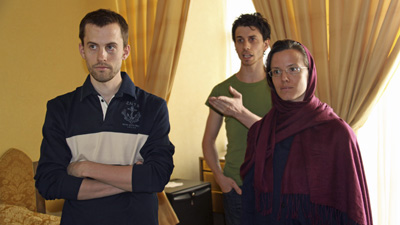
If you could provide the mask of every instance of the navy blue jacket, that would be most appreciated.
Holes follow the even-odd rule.
[[[174,147],[168,137],[170,128],[167,105],[163,99],[148,93],[135,86],[126,73],[121,73],[123,81],[119,90],[107,106],[92,85],[88,76],[83,86],[79,87],[74,91],[58,97],[48,102],[45,122],[43,128],[43,138],[39,163],[35,177],[37,187],[41,195],[47,199],[66,199],[63,208],[61,224],[121,224],[149,225],[158,224],[158,201],[156,192],[161,192],[169,180],[174,167],[173,160]],[[83,160],[114,165],[133,165],[132,176],[132,191],[107,197],[89,200],[76,200],[83,179],[68,175],[67,168],[71,162]],[[144,162],[143,165],[134,165],[139,160]]]

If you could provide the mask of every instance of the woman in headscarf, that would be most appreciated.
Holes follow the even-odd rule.
[[[356,137],[350,126],[335,114],[331,107],[321,101],[314,95],[317,82],[317,72],[313,58],[307,48],[298,42],[291,40],[281,40],[274,44],[268,56],[267,63],[267,78],[271,91],[273,106],[269,113],[251,127],[248,133],[248,144],[244,163],[241,168],[241,175],[243,179],[243,212],[242,225],[272,224],[372,224],[372,219],[368,191],[360,152]]]

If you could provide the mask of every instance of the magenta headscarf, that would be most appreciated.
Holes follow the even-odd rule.
[[[273,106],[269,113],[251,127],[248,134],[248,144],[244,162],[241,167],[241,175],[243,179],[249,170],[254,166],[254,182],[256,207],[259,211],[263,211],[267,214],[272,212],[271,204],[263,209],[260,195],[272,193],[273,185],[273,157],[275,144],[289,137],[294,136],[282,183],[282,195],[292,195],[301,194],[310,195],[311,203],[317,205],[328,206],[347,214],[352,219],[359,224],[372,224],[368,192],[361,158],[356,138],[351,128],[335,114],[331,107],[321,101],[314,95],[317,81],[317,73],[314,60],[307,48],[300,44],[304,49],[307,55],[309,64],[309,78],[304,100],[300,102],[283,101],[277,94],[271,81],[270,83]],[[270,53],[274,54],[275,43]],[[285,40],[281,42],[292,40]]]

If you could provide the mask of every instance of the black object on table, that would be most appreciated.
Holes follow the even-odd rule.
[[[180,222],[179,225],[213,225],[212,199],[211,198],[211,184],[207,182],[191,180],[178,179],[174,179],[169,182],[181,183],[182,185],[174,187],[166,187],[165,192],[169,201],[175,212]]]

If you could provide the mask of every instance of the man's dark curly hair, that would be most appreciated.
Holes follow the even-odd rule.
[[[263,37],[263,41],[270,39],[271,29],[270,31],[270,26],[267,20],[265,18],[264,19],[260,13],[255,13],[253,14],[243,14],[235,20],[232,26],[232,36],[234,43],[235,41],[235,33],[236,29],[240,26],[254,27],[258,29],[262,35]]]

